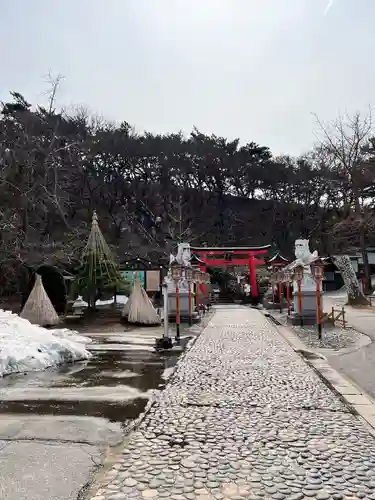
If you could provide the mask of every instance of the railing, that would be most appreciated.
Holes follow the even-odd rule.
[[[332,309],[330,313],[329,314],[325,313],[322,317],[322,323],[329,322],[330,322],[334,327],[336,322],[338,322],[342,324],[344,328],[347,326],[347,321],[345,316],[346,314],[344,307],[338,308],[332,307]]]

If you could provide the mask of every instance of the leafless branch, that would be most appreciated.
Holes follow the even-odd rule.
[[[47,109],[49,114],[55,113],[55,106],[57,94],[59,88],[64,78],[61,74],[53,75],[51,71],[49,71],[45,78],[46,83],[49,85],[49,89],[45,92],[48,98],[48,105]]]

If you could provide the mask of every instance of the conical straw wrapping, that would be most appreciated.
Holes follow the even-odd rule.
[[[20,315],[21,318],[27,319],[30,323],[42,326],[53,326],[59,323],[59,317],[53,305],[46,292],[42,282],[41,276],[37,274],[34,286],[26,302]]]
[[[138,277],[135,277],[133,290],[129,298],[122,311],[122,316],[128,320],[128,322],[132,323],[150,325],[157,325],[162,322],[146,292],[141,285],[141,282]]]

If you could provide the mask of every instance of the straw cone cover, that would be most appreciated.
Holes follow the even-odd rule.
[[[156,325],[161,323],[161,320],[157,312],[143,287],[139,278],[135,276],[134,283],[134,287],[129,299],[125,305],[122,312],[122,316],[128,320],[128,322],[133,323],[149,325]]]
[[[55,310],[53,305],[46,292],[43,285],[41,276],[36,274],[36,280],[33,288],[28,298],[20,315],[21,318],[27,319],[30,323],[42,326],[52,326],[58,324],[59,320],[59,317]]]

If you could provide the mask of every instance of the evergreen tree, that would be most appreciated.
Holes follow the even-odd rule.
[[[94,307],[96,300],[101,298],[103,293],[108,292],[115,292],[123,294],[129,294],[130,290],[130,285],[121,275],[120,271],[104,238],[99,227],[96,212],[93,213],[92,225],[89,237],[81,259],[81,265],[77,277],[75,289],[79,294],[84,295],[88,302],[90,307]]]

